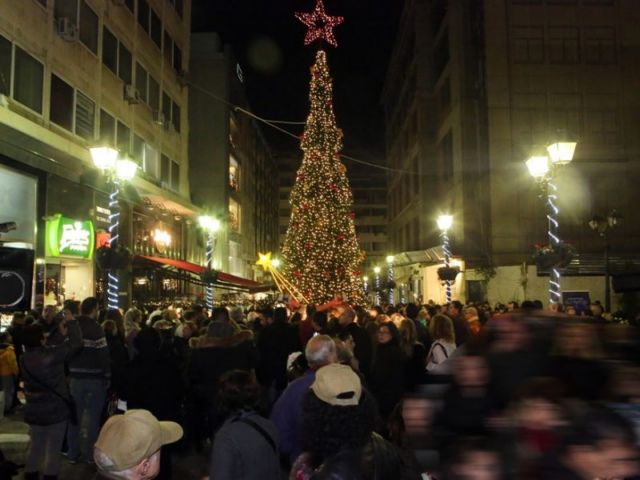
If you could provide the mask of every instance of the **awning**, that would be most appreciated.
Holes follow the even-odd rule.
[[[261,290],[264,286],[258,282],[229,274],[219,271],[217,280],[214,286],[224,288],[228,287],[235,288],[240,288],[247,291]],[[188,272],[199,276],[207,269],[203,266],[182,260],[171,259],[162,257],[146,256],[138,256],[138,258],[164,265]]]

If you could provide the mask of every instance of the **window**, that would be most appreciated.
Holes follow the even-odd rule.
[[[241,230],[241,208],[239,203],[233,199],[229,199],[229,226],[231,230],[239,234]]]
[[[166,122],[171,122],[172,104],[171,100],[167,93],[163,91],[162,102],[162,111]]]
[[[131,132],[128,126],[119,120],[117,122],[117,129],[116,148],[121,152],[126,153],[130,153],[130,142]]]
[[[148,102],[148,73],[140,64],[136,62],[136,88],[139,92],[143,101]]]
[[[75,133],[86,140],[93,141],[95,134],[95,103],[88,97],[76,89],[75,123]]]
[[[182,54],[181,50],[175,42],[174,41],[173,50],[173,61],[172,65],[174,69],[176,72],[180,72],[182,69]]]
[[[549,62],[554,63],[563,64],[579,62],[579,36],[577,28],[569,27],[550,27],[548,32],[549,34],[549,44],[548,48],[549,54]]]
[[[176,191],[180,190],[179,189],[180,179],[180,171],[179,164],[173,161],[171,163],[171,188]]]
[[[516,27],[513,31],[513,59],[515,63],[532,64],[544,63],[544,40],[543,29],[540,27]]]
[[[181,117],[180,108],[175,101],[172,104],[172,115],[171,120],[176,132],[180,132],[180,125]]]
[[[512,111],[513,127],[514,136],[520,147],[528,151],[533,146],[541,142],[546,138],[547,126],[547,113],[546,109],[538,108],[517,108]]]
[[[147,0],[138,0],[138,13],[137,18],[138,24],[142,27],[145,32],[149,33],[149,25],[150,9]]]
[[[133,61],[131,53],[115,36],[111,31],[104,27],[103,30],[102,63],[127,84],[132,83],[132,63]]]
[[[585,112],[585,128],[586,126],[585,138],[587,141],[600,146],[613,146],[618,144],[618,120],[616,111],[609,109],[598,109],[592,110],[590,109]]]
[[[178,15],[182,18],[183,12],[183,0],[171,0],[171,2],[174,6]]]
[[[119,46],[118,74],[118,76],[127,84],[132,84],[132,56],[129,50],[120,43]]]
[[[167,31],[165,29],[164,33],[163,52],[165,61],[168,65],[172,65],[173,45],[173,40]]]
[[[132,157],[135,162],[142,168],[144,164],[144,160],[145,142],[143,138],[136,134],[133,135]]]
[[[143,170],[154,179],[158,179],[160,175],[159,167],[160,161],[160,156],[159,152],[150,145],[145,143],[144,151]]]
[[[50,120],[54,123],[72,132],[73,124],[73,119],[74,89],[56,75],[52,75],[51,80],[51,85]]]
[[[43,80],[44,72],[43,65],[33,57],[16,45],[15,50],[15,59],[13,85],[13,95],[14,99],[31,109],[42,114],[43,90]]]
[[[78,0],[65,0],[61,1],[59,0],[54,2],[54,15],[56,19],[67,18],[72,21],[76,25],[78,25]]]
[[[12,45],[10,41],[1,36],[0,37],[0,93],[7,95],[10,95],[11,77],[12,49]]]
[[[88,6],[84,0],[81,0],[79,4],[80,13],[79,26],[79,37],[81,42],[92,52],[97,55],[98,47],[98,15]]]
[[[239,190],[240,182],[240,170],[239,165],[236,159],[231,156],[229,163],[229,185],[232,190],[237,191]]]
[[[129,9],[132,14],[134,11],[134,0],[125,0],[125,4],[127,8],[128,9]]]
[[[616,62],[616,41],[614,28],[610,27],[588,27],[584,29],[584,41],[585,59],[588,64],[611,64]]]
[[[170,187],[171,181],[171,161],[166,155],[162,154],[161,156],[160,179],[163,184]]]
[[[151,9],[150,28],[150,36],[152,40],[158,48],[161,48],[162,38],[162,25],[161,20],[155,10]]]
[[[148,103],[153,111],[158,111],[160,104],[160,87],[158,82],[150,75],[148,77],[149,84],[148,85]]]
[[[100,132],[99,137],[100,141],[107,144],[111,146],[115,146],[116,131],[115,130],[115,118],[102,109],[100,112]]]
[[[440,157],[442,164],[443,179],[446,181],[452,178],[454,169],[452,133],[450,132],[440,141],[439,149]]]

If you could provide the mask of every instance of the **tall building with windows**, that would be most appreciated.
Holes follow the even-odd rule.
[[[545,151],[545,145],[568,138],[578,142],[574,159],[557,176],[560,238],[573,244],[580,254],[568,269],[563,280],[563,290],[590,290],[593,299],[603,299],[603,240],[588,227],[589,219],[616,209],[626,220],[610,236],[611,246],[620,258],[637,256],[640,227],[632,207],[640,195],[632,180],[637,176],[640,164],[637,158],[640,94],[637,87],[640,34],[635,26],[640,14],[640,4],[629,0],[407,0],[382,99],[386,111],[388,164],[412,173],[390,176],[389,200],[391,241],[397,250],[427,250],[440,244],[434,218],[445,212],[455,215],[451,233],[454,255],[466,265],[468,283],[459,282],[459,295],[465,297],[465,287],[478,291],[470,282],[482,281],[490,300],[533,298],[546,299],[546,277],[537,275],[536,269],[522,264],[532,262],[533,245],[547,243],[546,206],[523,161]],[[497,276],[490,282],[474,277],[474,267],[483,272],[496,268]],[[424,296],[437,297],[441,294],[436,286]],[[585,270],[597,276],[588,278],[576,275]],[[432,271],[425,285],[437,283]]]
[[[278,242],[278,181],[274,158],[258,123],[236,107],[248,109],[242,69],[228,46],[224,46],[216,33],[196,33],[192,35],[190,70],[190,140],[191,170],[190,179],[192,198],[195,203],[221,220],[224,226],[219,233],[214,256],[217,267],[236,276],[252,279],[261,274],[255,265],[259,252],[276,251]]]

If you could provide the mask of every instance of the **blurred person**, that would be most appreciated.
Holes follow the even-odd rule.
[[[482,326],[479,318],[478,311],[475,307],[466,307],[464,310],[464,316],[469,325],[469,329],[472,335],[478,334]]]
[[[41,324],[35,324],[25,327],[23,338],[25,349],[20,361],[20,366],[24,381],[24,388],[26,401],[24,421],[30,426],[30,443],[25,466],[25,480],[39,480],[39,474],[43,473],[43,480],[54,480],[58,478],[60,453],[69,419],[73,420],[76,413],[65,376],[65,363],[82,345],[81,331],[70,313],[66,313],[59,325],[60,333],[64,340],[55,346],[47,346]]]
[[[366,331],[355,322],[356,318],[355,310],[345,305],[337,307],[338,319],[341,332],[348,332],[354,340],[355,344],[354,354],[359,363],[360,369],[365,376],[365,379],[369,375],[372,363],[373,347],[372,339]]]
[[[399,343],[404,359],[404,376],[406,389],[413,389],[419,384],[423,383],[424,379],[426,364],[427,352],[425,347],[418,339],[414,321],[409,318],[402,320],[399,327]]]
[[[60,320],[59,311],[56,305],[48,305],[44,307],[38,323],[42,326],[47,345],[52,346],[56,345],[64,341],[64,337],[60,333],[58,326]]]
[[[99,426],[108,388],[111,380],[111,366],[108,346],[103,329],[96,320],[98,312],[98,300],[94,297],[87,297],[81,304],[80,309],[81,313],[77,318],[82,336],[82,347],[72,355],[69,361],[69,386],[76,405],[78,424],[70,424],[67,431],[68,455],[69,461],[74,463],[80,460],[90,461],[92,457],[92,449],[98,435]],[[87,429],[81,433],[79,425],[86,419],[87,423]]]
[[[440,373],[444,373],[443,365],[452,355],[456,349],[456,339],[453,322],[450,318],[444,315],[438,314],[431,319],[430,326],[430,332],[433,342],[427,355],[426,364],[427,371],[432,372],[436,374]]]
[[[220,408],[226,415],[226,420],[217,432],[213,443],[209,473],[210,480],[251,480],[260,478],[266,480],[280,480],[281,476],[278,446],[278,433],[275,425],[269,420],[260,415],[261,390],[252,373],[241,370],[234,370],[222,375],[218,387]]]
[[[640,448],[640,367],[630,364],[624,364],[619,366],[613,372],[611,381],[608,389],[607,404],[609,407],[623,416],[631,423],[634,429],[637,443]]]
[[[555,480],[581,480],[634,478],[640,474],[640,463],[634,433],[628,422],[621,416],[603,407],[584,407],[576,407],[557,449],[541,460],[531,478],[547,478]]]
[[[431,339],[426,325],[426,321],[424,324],[420,319],[420,310],[418,306],[414,303],[409,303],[406,307],[406,314],[407,318],[411,320],[414,324],[418,341],[426,348],[430,347]]]
[[[576,316],[577,314],[576,308],[574,306],[570,305],[569,305],[565,307],[565,311],[566,315],[571,316]]]
[[[115,415],[109,418],[102,428],[95,445],[93,456],[98,472],[99,478],[119,480],[151,480],[158,476],[162,459],[161,450],[163,446],[171,444],[179,440],[183,434],[183,430],[177,423],[171,422],[159,421],[149,412],[145,410],[129,410],[121,415]]]
[[[372,393],[377,402],[381,417],[386,422],[394,408],[403,396],[405,384],[403,355],[398,342],[399,333],[393,322],[386,322],[379,326],[377,337],[377,343],[368,383]]]
[[[458,347],[466,343],[469,338],[471,333],[468,321],[465,318],[463,314],[463,306],[461,302],[454,300],[449,305],[447,309],[447,314],[453,324],[455,335],[456,346]]]
[[[302,305],[300,309],[304,311],[304,314],[298,326],[298,332],[301,346],[304,347],[312,336],[313,336],[316,330],[313,324],[312,319],[315,313],[315,305]]]
[[[311,321],[312,326],[314,330],[315,335],[321,334],[326,335],[328,332],[327,324],[328,320],[327,317],[327,313],[323,311],[316,311],[313,315]]]
[[[124,336],[130,359],[131,359],[135,356],[134,339],[142,327],[143,323],[143,316],[141,311],[136,308],[131,308],[125,313],[123,322],[124,324]]]
[[[501,459],[501,455],[499,451],[492,443],[490,439],[481,437],[463,438],[459,440],[455,447],[445,454],[442,470],[444,474],[443,478],[447,480],[501,480],[505,478],[505,469]]]
[[[122,315],[116,310],[110,310],[106,316],[107,319],[102,322],[102,327],[104,331],[109,353],[111,372],[111,381],[110,390],[117,393],[122,389],[122,378],[126,364],[129,360],[129,354],[126,345],[123,333],[119,331],[116,321],[114,317]]]
[[[309,368],[306,374],[290,383],[274,405],[270,417],[278,431],[280,453],[288,457],[292,463],[302,451],[303,428],[302,423],[302,399],[315,380],[317,370],[324,366],[337,361],[336,345],[333,339],[325,335],[318,335],[309,340],[305,349],[305,355]]]
[[[375,403],[369,393],[363,390],[360,378],[347,365],[331,364],[317,371],[315,380],[303,401],[304,445],[304,452],[299,456],[291,470],[289,478],[293,480],[308,480],[312,478],[334,478],[335,469],[341,461],[351,461],[349,478],[373,478],[383,480],[400,478],[403,472],[403,463],[396,448],[374,432],[376,420],[376,410]]]
[[[0,378],[2,389],[4,396],[4,414],[9,413],[14,408],[14,398],[16,381],[19,371],[16,356],[12,342],[10,332],[6,331],[0,334]]]
[[[518,310],[519,307],[518,302],[514,301],[511,301],[507,303],[506,309],[508,312],[512,312],[516,310]]]
[[[244,325],[244,312],[241,306],[234,306],[229,312],[229,319],[233,326],[235,330],[239,331]]]

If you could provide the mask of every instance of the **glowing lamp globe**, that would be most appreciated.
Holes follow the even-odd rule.
[[[106,171],[114,168],[116,164],[118,155],[118,151],[110,147],[92,147],[90,151],[94,165],[99,169],[103,171]]]
[[[381,272],[381,268],[377,266],[374,269],[374,273],[379,274]]]
[[[393,263],[394,261],[394,256],[392,255],[390,255],[386,257],[387,264],[388,263]]]
[[[440,215],[437,220],[437,224],[439,229],[442,231],[447,231],[452,227],[453,221],[453,216],[451,215]]]
[[[128,181],[132,180],[135,176],[138,168],[138,166],[134,161],[127,157],[128,158],[117,159],[115,167],[115,173],[117,178],[124,181]]]
[[[216,232],[220,229],[221,225],[220,221],[217,218],[209,216],[200,216],[198,219],[200,226],[204,229],[210,232]]]
[[[575,142],[558,142],[548,146],[547,150],[552,163],[558,165],[565,165],[571,162],[573,158],[575,151],[577,143]]]
[[[527,167],[531,176],[537,179],[542,179],[548,174],[549,170],[549,162],[548,157],[544,156],[531,156],[526,162]]]

